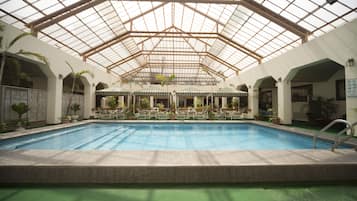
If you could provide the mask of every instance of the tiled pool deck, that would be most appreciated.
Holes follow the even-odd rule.
[[[268,150],[252,151],[248,150],[206,151],[101,151],[97,150],[87,151],[41,150],[0,150],[0,183],[134,183],[241,183],[264,182],[288,182],[311,181],[357,181],[357,152],[352,149],[338,149],[334,152],[327,150],[307,150]],[[95,121],[85,121],[81,122],[51,126],[19,132],[8,133],[0,136],[1,139],[71,126]],[[304,130],[261,122],[249,121],[248,122],[311,135],[311,133]],[[244,121],[221,121],[225,123],[247,123]],[[118,122],[149,122],[147,121],[114,121]],[[177,121],[181,122],[192,122],[196,123],[201,121]],[[202,121],[206,123],[212,123],[212,121]]]

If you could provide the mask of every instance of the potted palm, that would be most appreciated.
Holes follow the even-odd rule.
[[[15,130],[19,131],[24,130],[24,127],[22,125],[23,121],[22,119],[22,115],[28,112],[30,109],[27,104],[26,104],[22,102],[21,103],[15,104],[14,104],[11,106],[12,110],[16,112],[18,115],[18,121],[17,126],[19,127]]]
[[[77,115],[77,111],[81,110],[80,109],[80,105],[76,103],[73,103],[70,108],[73,112],[73,115],[71,116],[72,122],[76,122],[79,118],[79,115]]]

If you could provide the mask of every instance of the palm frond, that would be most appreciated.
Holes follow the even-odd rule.
[[[16,53],[17,54],[19,54],[27,56],[32,56],[41,61],[44,63],[45,63],[45,65],[49,66],[49,63],[46,57],[38,53],[33,52],[25,51],[21,49],[21,50]]]
[[[76,77],[80,77],[86,75],[84,74],[88,74],[92,77],[94,77],[94,75],[91,71],[87,70],[84,70],[74,73],[75,78]]]
[[[23,33],[14,38],[9,44],[8,48],[12,47],[17,41],[27,36],[31,36],[31,33],[24,32],[26,33]]]

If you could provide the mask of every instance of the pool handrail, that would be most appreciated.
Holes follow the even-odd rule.
[[[331,150],[332,151],[334,151],[337,147],[345,142],[354,136],[354,132],[355,132],[354,128],[357,124],[357,122],[353,122],[355,123],[351,124],[351,127],[349,128],[346,127],[343,131],[351,130],[350,134],[345,138],[344,137],[341,141],[340,138],[341,136],[340,135],[336,135],[334,144],[332,145]],[[355,147],[356,152],[357,151],[357,147]]]
[[[337,123],[342,123],[346,125],[346,128],[342,130],[338,133],[337,132],[337,137],[336,136],[335,141],[339,138],[336,138],[339,136],[343,133],[350,129],[352,133],[353,131],[351,123],[343,119],[336,119],[334,120],[327,125],[318,132],[316,133],[314,133],[313,140],[313,148],[316,149],[316,145],[317,137],[322,134],[323,134],[324,130],[325,131],[332,126]],[[350,134],[353,135],[353,134],[354,133]]]

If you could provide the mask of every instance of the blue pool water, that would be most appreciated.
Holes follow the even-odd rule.
[[[131,124],[105,123],[95,123],[63,129],[0,141],[0,149],[42,149],[77,150],[276,150],[299,149],[312,149],[312,138],[279,130],[251,124],[176,124],[172,123],[168,124],[159,123],[155,124]],[[319,140],[317,144],[318,148],[323,149],[331,148],[331,143],[326,141]]]

